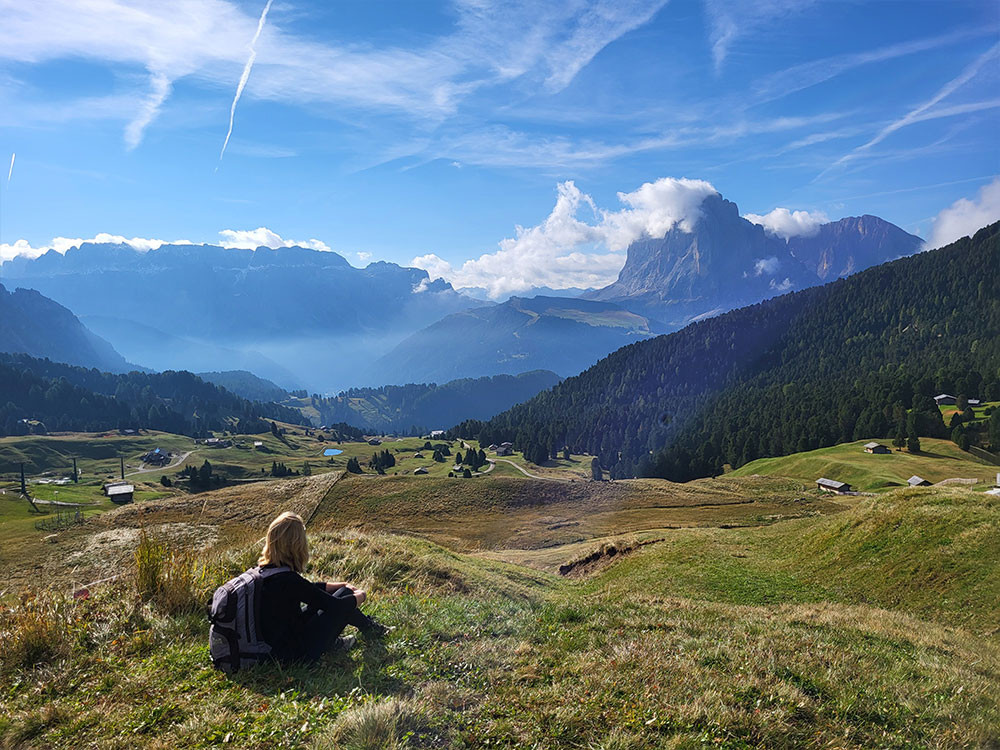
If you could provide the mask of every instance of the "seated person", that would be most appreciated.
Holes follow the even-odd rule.
[[[356,635],[339,636],[347,625],[353,625],[366,635],[378,637],[392,630],[359,610],[366,599],[366,592],[345,582],[310,582],[300,575],[308,562],[309,554],[304,523],[299,515],[285,511],[270,524],[258,565],[263,569],[285,566],[291,569],[269,575],[261,581],[259,625],[261,639],[271,647],[271,656],[284,663],[298,661],[314,662],[329,650],[347,651],[355,645]]]

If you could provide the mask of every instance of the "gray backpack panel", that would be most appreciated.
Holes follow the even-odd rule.
[[[261,581],[275,574],[290,571],[288,566],[269,568],[255,567],[228,581],[215,591],[209,613],[210,628],[209,633],[211,659],[214,666],[227,674],[234,674],[242,668],[251,666],[269,655],[272,648],[263,641],[259,629]]]

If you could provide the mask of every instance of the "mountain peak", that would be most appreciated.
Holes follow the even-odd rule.
[[[605,288],[583,295],[589,299],[612,301],[647,316],[662,319],[676,328],[691,320],[749,304],[789,291],[813,285],[918,251],[923,241],[877,216],[848,217],[819,226],[815,234],[782,239],[740,216],[738,205],[717,193],[706,196],[698,208],[700,215],[691,232],[677,224],[661,238],[642,238],[632,243],[617,281]]]

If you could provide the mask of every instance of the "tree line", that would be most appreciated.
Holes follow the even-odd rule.
[[[293,423],[303,423],[304,419],[298,411],[279,405],[248,401],[185,371],[114,374],[58,363],[21,354],[0,354],[0,436],[49,431],[101,431],[113,429],[152,429],[198,437],[213,431],[227,430],[242,434],[256,434],[270,430],[267,420],[275,419]]]

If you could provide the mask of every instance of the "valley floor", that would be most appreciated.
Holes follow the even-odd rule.
[[[992,747],[1000,741],[1000,498],[959,486],[893,490],[873,497],[830,498],[778,477],[726,477],[680,485],[657,481],[561,482],[508,475],[469,480],[406,476],[355,476],[332,473],[145,502],[103,514],[57,534],[38,556],[10,566],[17,577],[4,594],[0,625],[0,747],[264,747],[753,748]],[[214,586],[253,563],[266,521],[286,508],[309,519],[312,578],[352,580],[368,588],[374,613],[398,629],[387,638],[310,668],[263,667],[229,681],[209,667],[203,602]],[[107,578],[79,599],[69,595],[82,584]],[[144,577],[136,573],[136,546],[144,549]],[[162,569],[150,573],[148,559],[161,560]]]

